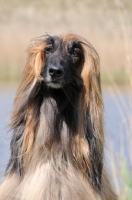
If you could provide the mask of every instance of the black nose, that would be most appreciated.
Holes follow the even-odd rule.
[[[60,78],[63,74],[63,69],[60,67],[55,66],[51,66],[49,69],[49,75],[53,78]]]

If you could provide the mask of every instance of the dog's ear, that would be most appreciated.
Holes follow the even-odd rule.
[[[28,54],[27,62],[25,68],[23,72],[21,83],[18,89],[14,103],[14,109],[11,118],[10,126],[13,131],[13,136],[11,146],[12,157],[10,162],[9,163],[7,171],[11,171],[16,169],[13,168],[19,168],[19,166],[16,166],[15,162],[14,157],[20,158],[22,154],[22,157],[29,153],[31,149],[34,140],[35,130],[37,126],[38,121],[36,119],[40,118],[39,117],[40,107],[42,100],[43,96],[41,92],[41,75],[40,75],[45,62],[44,53],[45,46],[47,45],[47,38],[39,38],[34,40],[27,50]],[[16,153],[20,155],[17,155],[16,157]],[[16,163],[20,163],[20,161],[18,162]],[[17,148],[17,150],[14,149]]]
[[[84,86],[84,102],[83,115],[85,116],[84,125],[85,136],[87,140],[89,145],[89,149],[90,153],[89,154],[92,165],[91,175],[89,172],[89,175],[91,178],[94,185],[99,189],[101,188],[101,184],[102,164],[103,154],[104,138],[102,122],[102,111],[103,105],[101,92],[100,81],[99,57],[99,56],[93,47],[88,42],[84,41],[83,40],[82,44],[84,52],[84,64],[83,66],[81,75],[83,80]]]
[[[23,72],[22,78],[22,82],[20,86],[21,88],[21,85],[26,88],[28,86],[32,84],[30,83],[34,84],[30,87],[33,87],[35,83],[36,81],[41,80],[41,76],[40,75],[45,62],[44,50],[47,44],[47,39],[40,41],[30,45],[28,49],[27,50],[28,55],[27,62],[25,68]]]
[[[14,106],[15,110],[13,112],[12,118],[11,125],[13,128],[17,126],[19,124],[20,126],[21,121],[25,120],[25,119],[28,114],[28,110],[32,105],[33,100],[38,92],[39,91],[39,87],[42,78],[41,76],[41,72],[45,62],[44,53],[44,49],[47,43],[47,40],[45,39],[41,40],[41,41],[36,39],[34,43],[31,45],[29,47],[27,51],[28,52],[28,56],[26,65],[22,75],[22,79],[20,85],[16,94],[16,97],[14,102]]]

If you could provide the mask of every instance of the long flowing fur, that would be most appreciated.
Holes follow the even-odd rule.
[[[83,63],[80,67],[80,78],[78,82],[74,76],[73,79],[76,84],[70,86],[70,88],[65,87],[64,90],[49,91],[43,84],[43,78],[41,74],[46,61],[44,50],[48,44],[46,35],[36,39],[28,49],[28,58],[20,86],[17,92],[14,104],[14,109],[11,120],[11,127],[13,131],[13,135],[11,143],[11,157],[7,167],[5,178],[0,189],[0,200],[69,200],[116,200],[117,198],[113,190],[104,166],[104,138],[102,117],[103,109],[103,105],[101,93],[100,80],[99,57],[97,53],[90,43],[81,37],[73,34],[67,34],[58,38],[64,42],[75,40],[80,42],[83,53]]]

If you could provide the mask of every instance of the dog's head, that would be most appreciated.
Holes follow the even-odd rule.
[[[75,39],[70,40],[66,40],[66,38],[52,37],[51,36],[47,38],[47,44],[44,50],[45,63],[44,64],[41,75],[43,78],[46,85],[52,88],[63,88],[65,85],[74,83],[78,79],[79,81],[82,64],[84,61],[84,55],[82,46],[80,41],[79,41]]]
[[[89,88],[94,87],[93,89],[97,91],[98,97],[100,92],[99,67],[99,57],[92,45],[83,38],[74,34],[69,34],[62,36],[48,36],[48,35],[35,39],[29,47],[28,50],[28,59],[26,67],[24,72],[23,83],[25,83],[25,87],[30,85],[30,88],[33,88],[36,82],[43,81],[47,86],[55,89],[62,88],[66,85],[71,84],[83,84],[85,92],[85,95],[88,101],[89,95]]]

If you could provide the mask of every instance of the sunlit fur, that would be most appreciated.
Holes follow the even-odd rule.
[[[79,78],[76,82],[75,86],[59,90],[59,86],[49,83],[49,86],[44,86],[44,79],[42,76],[42,72],[47,61],[44,51],[48,44],[49,35],[34,39],[27,50],[28,54],[27,63],[23,73],[22,80],[17,92],[14,104],[14,108],[11,120],[11,128],[13,131],[13,135],[11,143],[11,157],[7,167],[5,177],[0,189],[0,200],[116,200],[117,198],[113,190],[104,166],[104,138],[102,116],[103,103],[101,94],[100,81],[99,56],[91,44],[81,37],[74,34],[66,34],[68,35],[55,36],[64,43],[75,40],[81,44],[83,58],[79,68]],[[53,90],[53,96],[48,91],[48,87]]]

